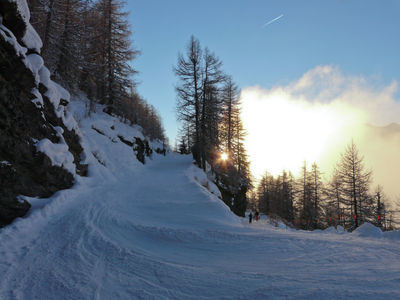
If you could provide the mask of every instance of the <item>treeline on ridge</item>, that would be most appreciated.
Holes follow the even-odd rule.
[[[131,63],[139,53],[132,45],[131,32],[128,20],[128,13],[124,10],[125,2],[120,0],[32,0],[28,2],[31,13],[31,22],[41,38],[43,43],[41,53],[53,79],[73,91],[78,90],[83,91],[90,100],[89,112],[93,112],[96,102],[105,105],[107,113],[119,116],[125,121],[139,125],[144,129],[144,133],[152,139],[166,140],[160,117],[155,108],[147,103],[136,91],[132,77],[137,71],[133,68]]]
[[[300,176],[295,178],[291,172],[283,171],[281,175],[275,177],[267,173],[262,177],[252,198],[252,209],[258,210],[274,219],[281,219],[289,225],[298,228],[310,230],[326,228],[330,226],[341,226],[348,230],[353,230],[365,222],[371,223],[385,230],[392,230],[398,225],[394,218],[396,211],[391,207],[387,197],[384,193],[382,187],[378,186],[375,190],[371,192],[372,176],[372,171],[366,170],[363,160],[355,144],[351,142],[342,154],[329,181],[325,183],[322,179],[322,175],[317,164],[313,163],[310,170],[305,162],[301,169]]]

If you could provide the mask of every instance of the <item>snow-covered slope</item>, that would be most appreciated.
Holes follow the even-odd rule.
[[[273,227],[264,222],[248,224],[246,220],[235,216],[210,190],[217,194],[212,186],[193,165],[190,157],[170,153],[166,157],[156,154],[144,165],[138,162],[132,149],[117,137],[121,134],[126,140],[141,135],[140,129],[129,127],[102,113],[95,114],[90,118],[83,118],[82,101],[69,104],[79,123],[89,166],[89,178],[77,177],[78,183],[71,189],[62,191],[48,199],[30,199],[34,207],[28,217],[18,220],[8,227],[0,230],[0,299],[288,299],[398,299],[400,292],[400,249],[398,232],[383,234],[367,227],[351,234],[333,230],[310,232],[303,232]]]

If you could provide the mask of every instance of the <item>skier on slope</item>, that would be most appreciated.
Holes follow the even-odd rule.
[[[249,223],[253,222],[252,221],[252,216],[253,218],[252,212],[250,212],[249,217]]]
[[[258,209],[255,213],[255,220],[258,221],[259,219],[259,214]]]

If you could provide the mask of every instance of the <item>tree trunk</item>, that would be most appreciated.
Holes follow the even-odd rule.
[[[55,0],[50,0],[49,2],[49,6],[46,18],[46,23],[45,27],[43,40],[42,53],[46,53],[48,47],[50,35],[50,31],[52,26],[53,8],[54,9]]]

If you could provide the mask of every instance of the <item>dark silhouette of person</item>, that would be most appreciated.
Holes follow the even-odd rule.
[[[252,216],[253,218],[252,212],[250,212],[249,217],[249,223],[253,222],[252,221]]]
[[[259,213],[257,210],[255,213],[255,220],[258,221],[259,219]]]

